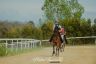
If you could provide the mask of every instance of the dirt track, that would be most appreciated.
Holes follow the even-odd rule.
[[[52,50],[51,48],[45,48],[41,50],[28,53],[24,54],[17,55],[13,56],[0,58],[0,64],[57,64],[59,63],[51,63],[51,61],[60,61],[60,63],[59,64],[96,64],[96,46],[66,46],[65,50],[62,54],[61,52],[59,57],[53,57],[51,56]]]

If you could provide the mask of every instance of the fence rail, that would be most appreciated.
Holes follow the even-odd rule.
[[[15,50],[16,51],[24,49],[32,48],[37,47],[37,44],[41,46],[41,41],[39,40],[34,39],[30,39],[18,38],[14,38],[10,39],[6,38],[2,38],[1,40],[0,38],[0,44],[4,44],[6,48],[7,49],[10,49],[11,51]],[[7,50],[6,49],[6,51],[7,54]]]

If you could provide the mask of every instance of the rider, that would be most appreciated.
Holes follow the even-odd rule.
[[[62,26],[63,27],[60,26],[61,29],[59,31],[62,39],[64,42],[64,27]]]
[[[59,32],[60,32],[60,33],[62,40],[66,42],[67,43],[68,43],[66,37],[66,29],[65,31],[64,26],[62,26]],[[64,42],[63,41],[63,43],[64,43]]]
[[[68,43],[68,42],[66,38],[66,30],[64,28],[64,39],[66,43],[67,45]]]
[[[55,21],[55,23],[53,27],[53,31],[56,31],[54,30],[56,26],[57,27],[58,27],[59,32],[61,30],[61,26],[59,25],[57,21]],[[52,35],[49,41],[50,43],[53,37],[53,35]],[[60,35],[60,39],[63,44],[63,41]]]

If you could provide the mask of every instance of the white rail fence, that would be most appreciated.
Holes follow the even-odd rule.
[[[4,44],[7,50],[8,49],[12,50],[11,51],[15,50],[16,51],[25,49],[37,47],[37,45],[41,46],[41,41],[40,40],[30,39],[16,38],[14,38],[10,39],[6,38],[4,39],[0,39],[0,44]],[[7,51],[6,49],[6,54],[7,52]]]
[[[96,44],[96,36],[87,36],[83,37],[72,37],[66,38],[70,40],[71,39],[94,39],[94,43]]]
[[[12,38],[10,39],[6,38],[2,38],[4,39],[0,39],[0,44],[4,44],[7,50],[9,47],[11,51],[15,50],[16,51],[24,49],[33,48],[39,46],[37,45],[42,46],[42,42],[48,42],[50,40],[40,40],[32,39],[18,38]],[[95,39],[95,45],[96,43],[96,36],[87,36],[85,37],[71,37],[67,38],[68,40],[73,39],[86,39],[90,38]],[[7,54],[7,51],[6,52]]]

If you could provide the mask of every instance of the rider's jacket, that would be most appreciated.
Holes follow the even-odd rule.
[[[61,35],[64,35],[64,28],[62,27],[59,31]]]
[[[62,27],[58,24],[54,24],[53,29],[54,32],[55,27],[58,27],[59,31],[61,28]]]

